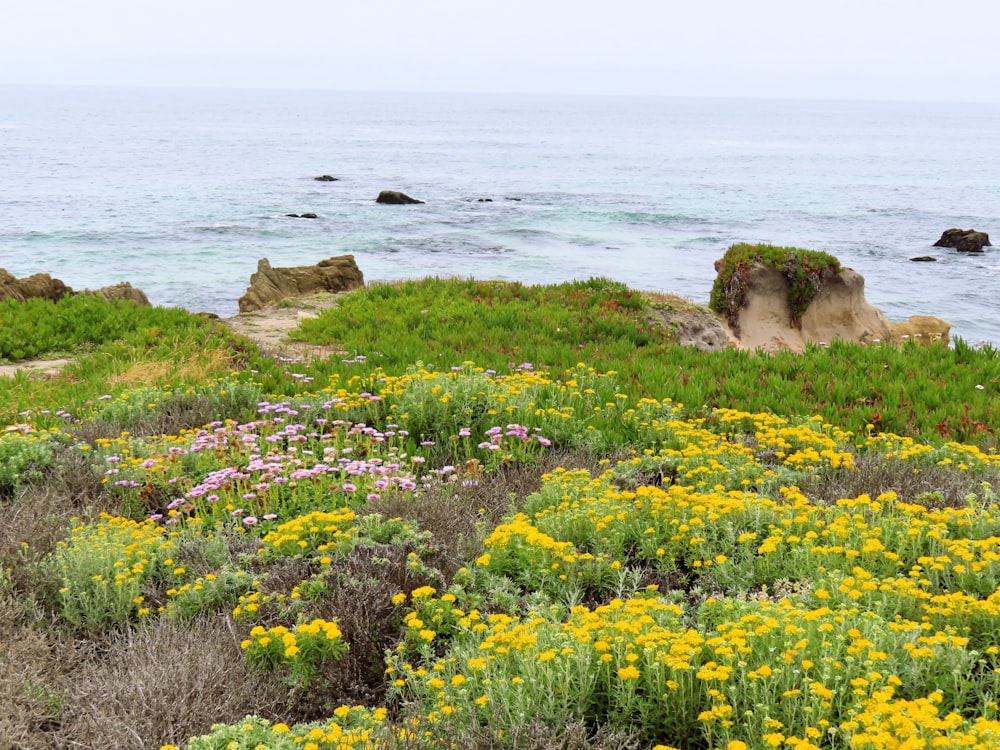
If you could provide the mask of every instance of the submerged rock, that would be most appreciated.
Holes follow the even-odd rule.
[[[397,205],[414,204],[422,204],[425,202],[413,198],[399,191],[391,190],[382,190],[376,199],[377,203]]]
[[[328,182],[339,181],[339,178],[337,178],[328,174],[317,176],[313,178],[315,181]]]
[[[930,256],[919,256],[910,258],[911,261],[916,262],[936,262],[937,258]]]
[[[329,258],[311,266],[272,268],[267,258],[259,259],[257,271],[250,277],[250,285],[245,293],[239,300],[240,313],[259,310],[287,298],[297,297],[320,292],[339,292],[364,287],[363,276],[352,255],[343,255]]]
[[[933,246],[951,248],[964,252],[983,252],[983,247],[991,246],[988,234],[973,229],[967,230],[952,228],[944,231],[940,239]]]

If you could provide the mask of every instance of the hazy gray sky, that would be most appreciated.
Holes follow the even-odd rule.
[[[292,0],[33,0],[6,4],[0,26],[0,84],[89,84],[365,90],[523,92],[979,101],[1000,101],[999,1],[991,0],[616,0]]]

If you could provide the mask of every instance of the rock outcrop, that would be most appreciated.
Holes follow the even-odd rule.
[[[133,286],[128,282],[122,282],[101,288],[95,292],[110,301],[123,300],[131,301],[140,306],[149,306],[150,303],[145,293],[141,290]]]
[[[17,301],[23,301],[30,298],[42,298],[57,301],[63,297],[73,295],[73,290],[58,279],[53,278],[47,273],[38,273],[19,279],[4,269],[0,269],[0,299],[13,299]]]
[[[11,299],[22,301],[32,298],[40,298],[57,301],[65,297],[77,294],[100,295],[109,300],[130,300],[140,305],[148,306],[150,303],[143,291],[134,287],[128,282],[120,282],[96,291],[86,290],[76,292],[59,279],[52,278],[49,274],[40,273],[18,279],[4,269],[0,269],[0,299]]]
[[[881,310],[868,303],[864,294],[864,277],[846,267],[823,284],[800,319],[798,328],[792,325],[788,301],[788,280],[783,271],[762,265],[755,265],[746,275],[745,304],[737,311],[736,341],[739,348],[772,352],[783,350],[802,352],[808,343],[826,343],[835,339],[865,343],[894,343],[911,337],[927,342],[947,339],[951,324],[930,316],[914,316],[906,323],[891,323]]]
[[[382,190],[376,199],[377,203],[397,205],[414,204],[422,204],[425,202],[413,198],[399,191],[391,190]]]
[[[926,344],[938,341],[948,343],[951,324],[933,316],[913,315],[906,321],[889,323],[893,327],[893,341],[903,341],[910,339]]]
[[[701,351],[718,351],[728,348],[734,340],[721,320],[710,312],[706,311],[694,311],[678,317],[675,323],[678,345],[693,347]]]
[[[691,302],[675,295],[657,292],[646,292],[643,296],[649,304],[650,312],[650,321],[663,327],[672,333],[679,345],[693,347],[701,351],[718,351],[736,344],[735,340],[720,318],[711,312],[708,308]]]
[[[944,231],[940,239],[933,246],[951,248],[964,252],[982,252],[984,247],[991,246],[988,234],[971,229],[967,230],[952,228]]]
[[[364,283],[363,276],[352,255],[343,255],[329,258],[311,266],[272,268],[267,258],[259,260],[257,271],[250,277],[250,285],[245,293],[239,300],[240,313],[263,309],[284,299],[322,292],[341,292],[363,287]]]

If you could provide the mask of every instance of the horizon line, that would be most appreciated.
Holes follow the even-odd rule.
[[[86,89],[217,92],[321,93],[326,94],[377,94],[411,96],[500,96],[523,97],[650,99],[665,99],[842,103],[984,105],[993,106],[1000,105],[1000,99],[928,99],[865,97],[772,95],[626,93],[610,92],[524,91],[507,90],[497,91],[455,90],[412,90],[385,88],[358,88],[286,87],[242,85],[104,83],[0,82],[0,88],[39,89]]]

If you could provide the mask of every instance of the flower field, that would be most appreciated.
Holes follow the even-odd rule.
[[[186,383],[93,381],[88,397],[43,408],[32,401],[0,435],[0,502],[12,521],[1,540],[0,619],[5,673],[0,696],[16,718],[0,721],[0,744],[27,747],[286,748],[613,747],[697,750],[1000,747],[1000,460],[985,421],[982,442],[956,442],[938,430],[895,434],[880,424],[837,423],[823,415],[784,415],[756,406],[686,405],[668,392],[631,388],[631,374],[576,361],[559,370],[524,360],[490,368],[468,361],[389,368],[356,355],[335,364],[278,363],[249,353],[249,366]],[[165,691],[164,681],[186,685],[182,698],[198,708],[177,712],[177,697],[138,716],[113,701]],[[993,354],[969,351],[993,395],[1000,373]],[[108,679],[98,697],[85,685]]]

